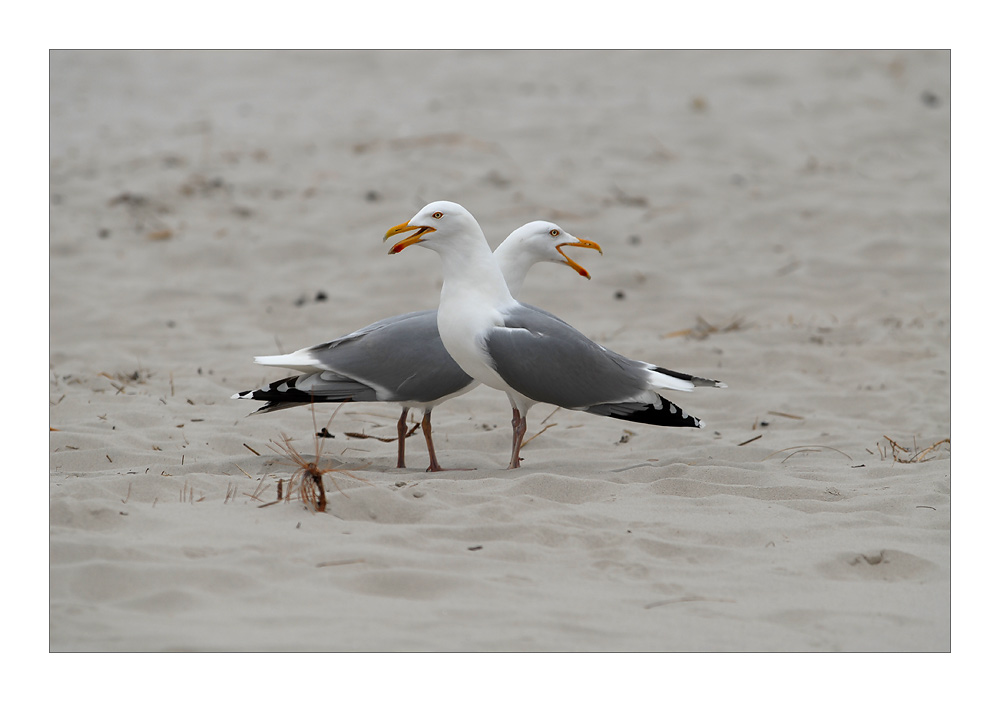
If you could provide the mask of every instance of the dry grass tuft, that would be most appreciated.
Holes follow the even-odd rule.
[[[271,440],[270,448],[299,467],[288,481],[286,490],[284,483],[279,481],[278,500],[272,504],[282,501],[289,501],[295,496],[312,512],[326,512],[327,503],[324,476],[331,473],[343,474],[362,482],[368,482],[343,468],[337,467],[321,467],[324,441],[329,434],[328,428],[342,405],[338,405],[321,433],[317,429],[315,415],[315,406],[313,406],[313,417],[315,448],[314,460],[308,460],[292,444],[292,439],[282,433],[280,442]],[[333,484],[341,494],[345,494],[334,479]],[[335,459],[327,459],[327,464],[332,465]]]
[[[709,322],[698,314],[695,327],[693,327],[663,334],[660,338],[671,338],[683,336],[687,336],[699,340],[703,340],[714,334],[721,333],[725,333],[742,330],[747,328],[743,319],[739,317],[735,317],[729,322],[725,324],[714,324]]]
[[[883,438],[888,442],[888,446],[883,447],[878,441],[876,445],[881,459],[885,459],[891,455],[893,462],[908,463],[915,463],[927,461],[937,457],[937,452],[943,444],[950,444],[950,438],[943,439],[922,450],[917,448],[915,442],[912,450],[903,446],[898,442],[883,434]]]

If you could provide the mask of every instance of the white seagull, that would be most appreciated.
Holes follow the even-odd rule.
[[[653,425],[703,427],[703,423],[658,394],[670,390],[692,391],[696,386],[727,387],[724,383],[673,371],[645,362],[633,360],[602,347],[563,321],[542,310],[515,300],[475,218],[457,203],[438,201],[425,206],[412,219],[387,231],[385,239],[407,232],[414,232],[391,247],[388,254],[395,254],[414,244],[431,249],[441,256],[444,281],[436,320],[443,345],[464,372],[481,383],[506,393],[512,407],[513,443],[509,469],[520,466],[520,448],[525,434],[527,410],[536,403],[547,403],[570,409]]]
[[[407,419],[410,409],[423,409],[422,428],[430,458],[429,472],[444,470],[437,461],[431,434],[431,413],[433,408],[447,400],[470,391],[478,384],[452,360],[438,336],[437,310],[425,310],[384,319],[338,339],[282,355],[255,357],[256,364],[288,368],[304,374],[279,380],[258,389],[234,394],[232,399],[249,399],[267,402],[252,415],[311,403],[374,402],[393,402],[403,407],[397,424],[397,468],[405,467],[405,444]],[[552,222],[535,221],[518,228],[491,255],[514,295],[519,291],[529,270],[537,262],[552,262],[566,265],[589,279],[591,275],[561,249],[568,246],[602,250],[596,243],[573,236]]]

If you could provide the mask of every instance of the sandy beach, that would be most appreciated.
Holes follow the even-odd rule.
[[[51,53],[50,250],[49,644],[53,651],[946,651],[951,649],[950,57],[947,51],[816,52],[55,52]],[[436,254],[415,247],[388,257],[385,231],[440,198],[460,203],[476,216],[493,247],[521,223],[544,218],[604,248],[572,254],[594,277],[588,281],[562,266],[536,265],[520,296],[623,355],[728,384],[669,397],[708,425],[701,430],[647,427],[539,404],[529,414],[523,467],[509,472],[510,409],[505,395],[483,386],[434,410],[435,442],[442,465],[476,469],[430,475],[419,431],[407,441],[408,469],[395,466],[395,404],[343,404],[319,441],[334,404],[247,416],[258,405],[229,396],[291,374],[254,365],[253,356],[282,353],[336,338],[384,317],[437,306],[442,274]],[[273,449],[282,440],[346,473],[328,473],[324,514],[276,496],[298,467]]]

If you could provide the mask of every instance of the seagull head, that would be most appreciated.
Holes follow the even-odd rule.
[[[524,225],[511,233],[498,249],[498,254],[503,250],[514,250],[531,261],[541,261],[552,262],[568,266],[584,277],[591,279],[589,272],[570,258],[562,248],[567,247],[577,247],[594,249],[603,254],[601,247],[593,241],[577,238],[552,222],[539,220]]]
[[[428,204],[407,222],[396,226],[387,231],[384,240],[403,233],[412,232],[409,236],[393,245],[388,254],[395,254],[414,244],[419,244],[431,249],[438,250],[442,243],[472,233],[482,237],[481,229],[473,216],[463,206],[447,201],[439,201]]]

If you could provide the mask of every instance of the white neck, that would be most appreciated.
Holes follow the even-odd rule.
[[[503,382],[493,369],[486,364],[481,354],[483,335],[493,328],[503,324],[502,312],[517,304],[507,287],[501,269],[481,232],[479,236],[457,237],[447,246],[437,250],[442,260],[443,284],[437,318],[439,332],[445,348],[463,370],[477,380],[503,390]]]
[[[500,268],[510,293],[514,298],[518,297],[529,270],[534,262],[523,246],[507,245],[510,238],[504,240],[492,254]]]
[[[452,241],[449,246],[438,251],[442,261],[443,284],[441,302],[444,306],[450,299],[475,297],[490,307],[505,307],[515,302],[506,282],[504,273],[481,233],[479,237],[463,237]],[[522,282],[525,275],[521,275]]]

